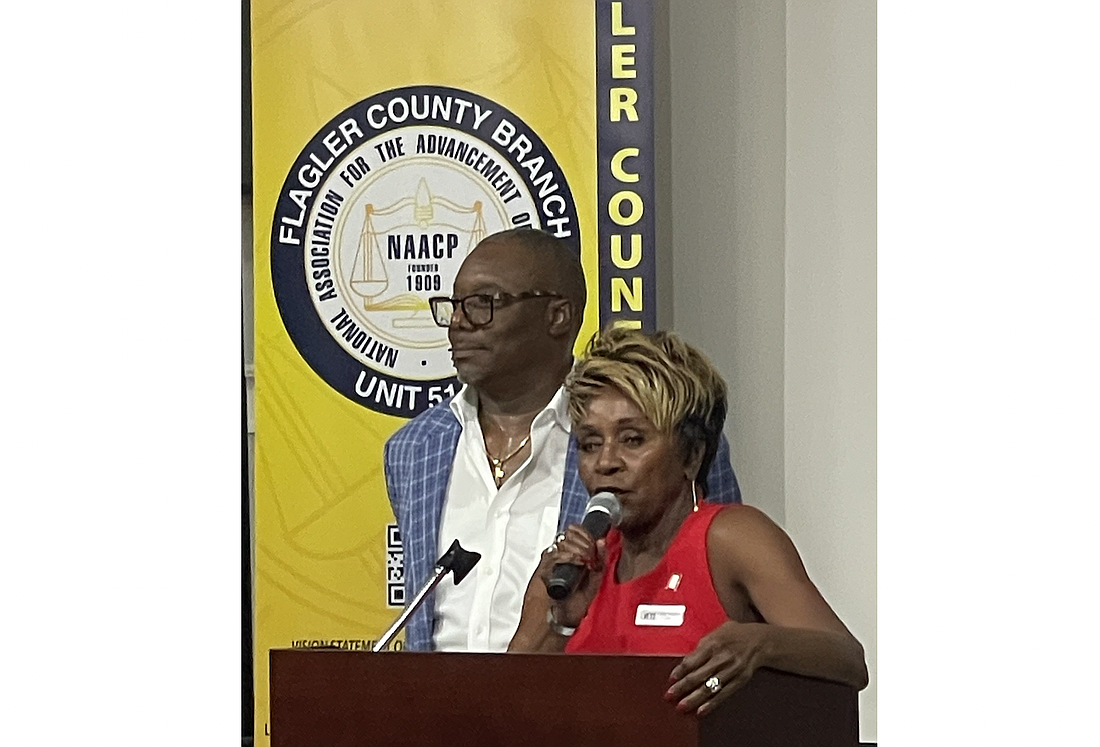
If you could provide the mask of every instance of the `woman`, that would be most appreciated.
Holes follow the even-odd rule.
[[[609,491],[618,496],[623,513],[619,526],[598,542],[581,527],[573,524],[546,550],[526,593],[521,622],[508,650],[534,652],[687,654],[674,671],[666,698],[683,710],[705,715],[762,666],[837,681],[862,689],[868,683],[863,649],[812,584],[789,537],[759,510],[743,505],[722,506],[705,503],[705,476],[715,453],[726,415],[726,386],[717,372],[702,354],[672,334],[613,328],[596,336],[566,382],[582,480],[590,493]],[[574,593],[555,603],[544,587],[555,563],[583,564],[589,569]]]

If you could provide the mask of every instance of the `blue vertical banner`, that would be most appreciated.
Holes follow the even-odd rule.
[[[599,298],[599,320],[601,327],[615,324],[652,330],[656,327],[655,233],[654,50],[652,0],[596,0],[597,145]]]

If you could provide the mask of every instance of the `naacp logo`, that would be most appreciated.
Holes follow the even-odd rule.
[[[456,392],[459,387],[449,355],[446,330],[433,323],[427,299],[434,295],[449,295],[462,260],[487,235],[513,227],[536,226],[570,241],[579,253],[580,239],[576,208],[562,171],[539,136],[509,110],[481,96],[453,88],[420,85],[377,94],[346,109],[320,130],[297,158],[279,194],[272,229],[271,258],[273,287],[281,318],[298,351],[317,374],[341,394],[373,410],[410,418]]]

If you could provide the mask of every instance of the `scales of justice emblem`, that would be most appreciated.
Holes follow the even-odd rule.
[[[427,298],[431,295],[450,293],[450,284],[444,285],[444,276],[453,277],[462,260],[488,233],[480,199],[467,206],[432,194],[426,178],[421,177],[414,193],[382,207],[368,201],[364,206],[364,220],[360,231],[352,268],[350,286],[355,295],[361,299],[364,312],[392,312],[387,324],[394,330],[440,330],[432,319]],[[392,281],[387,266],[399,256],[406,271]],[[436,221],[437,209],[452,214],[443,220]],[[457,245],[447,243],[451,236],[459,237]],[[406,340],[406,344],[415,345],[414,340]]]
[[[336,342],[363,363],[407,380],[432,380],[454,375],[446,329],[435,325],[427,299],[432,296],[451,295],[455,277],[465,257],[487,236],[512,225],[509,214],[500,198],[465,170],[432,156],[420,156],[372,173],[352,190],[333,233],[339,255],[334,270],[346,318],[367,335],[347,335],[350,325],[343,327],[327,309],[318,308]]]

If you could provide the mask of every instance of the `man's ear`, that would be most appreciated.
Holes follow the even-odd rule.
[[[575,311],[572,303],[567,299],[554,299],[547,305],[548,329],[551,336],[556,337],[573,333]]]

